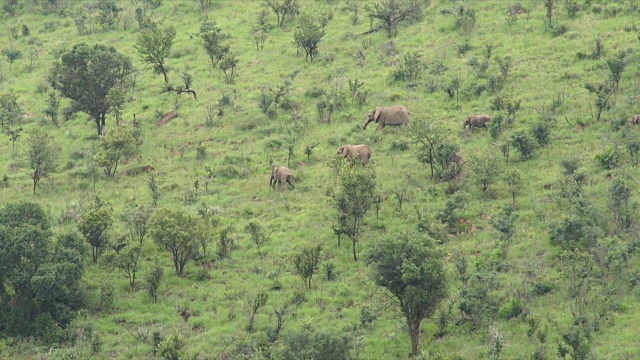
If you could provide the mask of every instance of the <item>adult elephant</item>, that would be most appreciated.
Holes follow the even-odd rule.
[[[353,163],[356,156],[360,156],[359,157],[363,165],[363,167],[368,165],[369,161],[372,153],[368,145],[362,144],[358,145],[346,145],[340,146],[337,150],[337,154],[342,157],[346,158]]]
[[[632,119],[631,123],[633,124],[640,125],[640,114],[633,116]]]
[[[286,187],[286,183],[289,183],[294,190],[295,186],[293,182],[293,176],[290,169],[288,167],[280,166],[274,166],[271,172],[270,185],[274,190],[277,183],[280,183],[280,188],[283,193]]]
[[[489,115],[483,114],[479,114],[481,115],[477,115],[469,117],[464,121],[464,125],[463,126],[465,129],[468,125],[471,130],[475,128],[487,128],[486,123],[487,123],[491,121],[491,117]]]
[[[367,121],[364,125],[364,129],[366,130],[368,123],[375,121],[378,125],[378,130],[382,130],[387,125],[408,125],[408,118],[410,113],[407,108],[401,105],[396,105],[389,107],[377,107],[369,112]]]

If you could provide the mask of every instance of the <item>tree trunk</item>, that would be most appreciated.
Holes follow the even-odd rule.
[[[408,329],[410,334],[412,351],[411,349],[411,357],[415,357],[418,353],[418,349],[420,337],[420,322],[416,322],[418,323],[408,323]]]
[[[167,84],[169,83],[168,80],[167,72],[163,65],[164,64],[160,64],[159,66],[164,78],[165,83]]]
[[[352,238],[353,249],[353,253],[354,259],[357,263],[358,259],[357,254],[357,241],[354,236],[354,238]]]

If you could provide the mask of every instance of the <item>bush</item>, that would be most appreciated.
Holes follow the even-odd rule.
[[[602,168],[607,170],[611,170],[615,168],[619,165],[620,161],[620,154],[616,146],[608,146],[604,151],[600,153],[595,155],[595,159]]]
[[[509,302],[502,306],[499,311],[501,317],[505,319],[509,319],[516,318],[523,314],[524,309],[520,301],[516,299],[512,298]]]
[[[537,141],[540,146],[544,146],[548,144],[550,136],[550,127],[548,123],[541,121],[533,126],[532,130],[533,136]]]
[[[522,131],[512,134],[510,142],[512,146],[516,148],[520,152],[521,156],[521,160],[525,161],[533,157],[535,149],[535,143],[532,137]]]

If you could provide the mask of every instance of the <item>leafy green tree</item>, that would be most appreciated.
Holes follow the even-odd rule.
[[[31,175],[33,182],[33,193],[35,194],[37,186],[42,178],[48,178],[52,173],[57,172],[60,148],[50,140],[48,135],[45,132],[38,129],[34,129],[29,132],[29,136],[27,142],[26,156],[29,163],[29,167],[32,171]]]
[[[92,248],[92,259],[94,263],[96,263],[101,253],[102,249],[106,244],[107,240],[105,234],[106,230],[112,225],[112,215],[113,211],[112,207],[102,200],[99,196],[95,196],[94,200],[89,206],[87,210],[81,214],[78,224],[78,229],[83,235]]]
[[[515,223],[516,215],[513,208],[511,206],[507,206],[503,211],[503,213],[496,216],[490,220],[491,225],[499,232],[499,237],[502,254],[503,259],[506,259],[509,250],[513,242],[513,238],[516,232]]]
[[[0,95],[0,124],[3,131],[6,127],[4,126],[18,124],[22,118],[24,113],[21,105],[19,104],[17,95],[13,93],[8,93]]]
[[[82,239],[74,232],[59,233],[54,240],[49,219],[40,205],[29,202],[8,203],[0,211],[0,331],[11,336],[16,335],[32,336],[54,340],[51,335],[59,334],[59,330],[72,320],[76,311],[84,305],[84,299],[81,287],[81,280],[84,270],[83,254],[86,253]]]
[[[196,217],[181,210],[174,210],[163,208],[155,211],[149,222],[150,235],[158,245],[171,253],[173,260],[176,273],[180,276],[182,275],[186,264],[197,249],[198,225],[198,221]]]
[[[12,69],[12,64],[17,60],[21,58],[22,58],[22,52],[18,50],[14,49],[6,49],[2,51],[3,55],[9,60],[10,66],[10,72]]]
[[[504,181],[507,186],[512,197],[512,204],[515,208],[516,204],[516,200],[517,196],[521,193],[522,189],[525,185],[521,172],[515,169],[511,169],[506,171],[504,178]]]
[[[607,82],[595,83],[591,83],[587,82],[584,86],[588,91],[596,96],[595,105],[597,109],[597,115],[596,120],[599,121],[601,117],[603,110],[612,108],[611,99],[614,93],[614,86],[610,82],[606,81]]]
[[[164,270],[156,261],[152,266],[149,272],[145,278],[145,284],[147,291],[151,298],[154,304],[157,300],[158,290],[161,282]]]
[[[613,213],[615,221],[623,228],[628,229],[632,224],[633,219],[632,208],[630,203],[632,191],[630,184],[626,179],[618,177],[614,179],[609,191],[610,197],[610,206]]]
[[[258,223],[254,222],[249,222],[246,227],[246,231],[250,234],[251,238],[256,245],[257,246],[259,255],[261,256],[260,246],[269,240],[269,237],[262,227]]]
[[[533,157],[535,150],[536,146],[535,141],[532,137],[523,131],[517,131],[511,135],[509,143],[519,151],[521,155],[520,159],[524,161]]]
[[[177,330],[174,330],[167,338],[159,343],[156,351],[159,356],[166,360],[179,360],[185,358],[186,345],[187,345],[185,337]]]
[[[304,282],[307,289],[310,289],[313,275],[319,266],[321,251],[322,253],[322,244],[308,244],[296,254],[293,259],[293,264],[296,271]]]
[[[256,295],[248,297],[248,305],[250,313],[249,321],[246,330],[249,332],[254,332],[254,327],[255,317],[260,309],[266,305],[268,298],[268,293],[264,291],[259,291]]]
[[[400,64],[398,68],[394,73],[394,78],[397,80],[402,80],[410,82],[415,82],[419,76],[423,73],[426,68],[426,64],[421,58],[421,54],[417,51],[407,54],[403,58],[403,60]]]
[[[103,267],[112,268],[116,268],[123,271],[126,275],[129,281],[131,291],[135,290],[136,276],[139,270],[139,261],[142,254],[142,246],[137,242],[130,242],[117,252],[111,249],[100,257],[100,261]]]
[[[99,0],[96,5],[97,9],[97,18],[98,22],[105,30],[109,29],[113,29],[117,23],[119,19],[119,13],[123,10],[117,6],[114,0]]]
[[[142,246],[148,231],[149,220],[152,214],[153,209],[145,205],[131,204],[124,208],[121,218],[129,231],[129,234],[131,238],[136,240]]]
[[[282,28],[284,24],[286,17],[290,16],[292,17],[297,15],[299,11],[299,4],[297,0],[263,0],[266,7],[270,8],[276,17],[278,27]]]
[[[154,208],[156,206],[160,195],[158,184],[157,181],[157,177],[155,173],[151,172],[149,175],[149,178],[147,184],[152,196],[152,200]]]
[[[436,155],[437,149],[445,140],[444,129],[438,124],[432,120],[416,120],[407,128],[407,136],[416,144],[420,147],[415,154],[420,162],[430,164],[431,170],[431,178],[434,179],[435,174],[435,170],[438,166],[437,157]]]
[[[112,107],[122,105],[113,102],[108,96],[111,90],[115,88],[125,89],[131,86],[134,68],[128,57],[117,52],[115,48],[97,44],[92,46],[81,43],[62,55],[61,60],[56,62],[49,75],[49,81],[54,89],[58,90],[65,97],[71,99],[73,111],[82,111],[92,117],[96,125],[98,135],[102,136],[105,132],[106,115]]]
[[[354,346],[353,338],[347,333],[343,332],[332,332],[328,330],[322,330],[306,329],[301,331],[290,332],[283,337],[283,346],[277,352],[280,358],[294,360],[351,360],[356,359],[351,352]]]
[[[376,195],[376,175],[373,169],[367,168],[362,169],[356,166],[347,166],[341,168],[338,175],[338,192],[333,194],[333,200],[338,212],[337,216],[338,228],[341,234],[349,236],[353,244],[353,252],[354,260],[358,261],[357,250],[358,237],[361,231],[362,221],[367,212],[370,210],[374,203]]]
[[[318,23],[316,21],[314,17],[307,15],[302,15],[298,22],[298,26],[294,34],[294,41],[297,46],[305,51],[305,60],[310,59],[312,62],[318,53],[318,45],[325,34],[324,28]]]
[[[471,155],[467,165],[471,171],[471,176],[475,182],[479,185],[483,192],[486,192],[490,185],[498,180],[502,174],[504,169],[503,163],[496,153],[493,149],[484,149],[478,151]]]
[[[202,39],[204,47],[208,55],[212,65],[215,68],[218,63],[224,56],[224,55],[230,51],[230,47],[222,42],[228,37],[222,33],[221,30],[214,22],[204,22],[200,28],[200,38]]]
[[[136,40],[134,47],[140,54],[143,61],[150,65],[155,72],[163,74],[165,84],[169,83],[167,72],[168,72],[165,61],[170,54],[173,43],[177,32],[173,26],[168,26],[164,28],[157,24],[152,22],[140,30],[140,32]]]
[[[44,111],[45,115],[50,116],[52,123],[55,127],[59,127],[58,118],[58,113],[60,102],[60,100],[56,92],[53,91],[49,93],[47,101],[47,106]]]
[[[131,130],[123,127],[119,127],[108,135],[100,138],[100,141],[98,150],[94,157],[98,165],[103,168],[104,171],[107,176],[114,176],[116,172],[117,168],[120,163],[128,160],[138,154],[139,150],[135,144],[135,140],[131,133]]]
[[[15,129],[7,129],[6,134],[9,138],[9,139],[12,143],[12,151],[15,151],[15,143],[19,138],[23,129],[21,128],[23,127],[19,127]]]
[[[399,233],[385,235],[372,242],[365,256],[365,262],[373,267],[375,283],[385,288],[390,292],[405,319],[411,340],[411,356],[417,356],[420,337],[420,327],[423,320],[432,316],[439,304],[447,296],[446,276],[442,259],[444,254],[435,245],[433,240],[424,234],[407,231]]]
[[[616,91],[619,90],[619,84],[621,80],[624,71],[628,62],[626,58],[629,52],[624,50],[619,52],[616,56],[612,58],[607,60],[607,65],[610,71],[610,81],[614,86]]]
[[[455,193],[453,196],[449,197],[445,203],[445,207],[437,213],[436,219],[446,225],[449,233],[457,233],[457,229],[458,219],[457,210],[465,208],[468,202],[467,199],[467,195],[464,193]]]
[[[219,64],[220,70],[225,76],[225,81],[228,85],[234,83],[235,79],[235,69],[239,61],[237,57],[233,51],[227,51],[222,57]]]
[[[378,31],[385,31],[388,37],[394,37],[397,33],[397,28],[399,24],[410,16],[411,8],[407,6],[405,2],[401,0],[380,0],[379,2],[365,5],[365,10],[367,13],[371,23],[371,32]],[[378,23],[377,27],[373,27],[374,22]]]

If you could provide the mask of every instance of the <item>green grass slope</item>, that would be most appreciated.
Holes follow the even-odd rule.
[[[520,14],[509,14],[511,3],[502,1],[415,1],[426,4],[422,20],[402,23],[392,39],[383,32],[371,32],[363,1],[300,1],[301,14],[331,14],[317,57],[312,63],[299,56],[293,40],[297,19],[288,19],[283,29],[275,28],[275,15],[268,13],[270,29],[262,52],[255,49],[252,34],[262,1],[214,1],[207,18],[217,23],[239,60],[235,82],[227,85],[221,72],[211,66],[198,34],[204,16],[198,0],[167,0],[148,14],[152,20],[176,27],[177,36],[167,63],[172,84],[179,84],[183,71],[191,73],[198,96],[163,94],[164,80],[143,63],[134,46],[139,27],[133,16],[144,1],[117,1],[123,10],[116,28],[105,31],[96,23],[92,34],[78,35],[73,15],[87,2],[68,1],[66,11],[44,13],[37,2],[19,0],[15,15],[0,13],[0,50],[17,49],[24,55],[10,66],[7,57],[2,57],[0,94],[16,93],[25,115],[18,127],[44,129],[62,149],[59,172],[44,180],[34,196],[25,150],[27,136],[24,131],[14,146],[4,133],[0,138],[0,176],[6,175],[9,185],[0,188],[0,205],[24,199],[41,203],[59,230],[77,227],[72,214],[84,210],[96,193],[115,209],[112,235],[126,232],[119,217],[128,203],[151,204],[147,173],[128,175],[124,171],[150,165],[156,170],[160,190],[159,207],[185,209],[194,214],[206,207],[214,209],[220,226],[232,225],[235,245],[228,260],[212,260],[205,274],[192,260],[181,277],[176,276],[169,254],[147,239],[139,276],[144,277],[156,258],[166,267],[157,303],[153,303],[140,284],[132,293],[122,272],[107,273],[87,259],[87,307],[68,329],[70,341],[52,346],[36,339],[0,338],[0,358],[154,358],[152,334],[157,331],[163,339],[176,330],[184,336],[190,353],[202,359],[260,358],[257,348],[267,343],[267,332],[276,326],[273,311],[291,297],[300,299],[283,331],[283,337],[309,327],[352,335],[359,359],[405,359],[410,349],[409,337],[396,309],[387,305],[385,292],[374,284],[364,263],[354,262],[348,238],[339,247],[332,228],[336,212],[327,193],[338,184],[332,163],[339,145],[367,143],[372,147],[372,164],[383,200],[378,217],[373,210],[366,217],[360,245],[366,249],[367,239],[418,226],[420,214],[433,219],[449,200],[451,187],[468,194],[467,206],[457,212],[460,232],[443,243],[451,295],[434,318],[424,322],[420,348],[435,354],[455,354],[464,359],[490,358],[490,327],[501,333],[503,359],[527,359],[542,350],[547,359],[558,359],[558,344],[576,320],[571,312],[570,281],[560,246],[550,243],[549,230],[569,212],[560,195],[561,160],[577,156],[585,175],[584,192],[602,226],[601,242],[590,252],[600,265],[615,252],[606,243],[625,250],[624,263],[617,271],[605,268],[589,285],[586,314],[591,332],[590,357],[606,359],[640,359],[636,333],[640,301],[635,285],[637,223],[624,230],[614,224],[609,193],[613,178],[627,178],[632,186],[631,207],[636,216],[637,167],[626,146],[639,130],[629,122],[639,111],[638,6],[635,1],[578,1],[581,10],[571,19],[562,1],[556,1],[553,28],[546,24],[543,2],[526,1]],[[98,141],[92,119],[78,112],[55,128],[44,114],[50,85],[46,79],[58,55],[78,43],[111,45],[131,58],[139,73],[123,112],[123,126],[130,127],[135,113],[144,135],[140,156],[121,165],[113,178],[100,173],[94,190],[87,168]],[[454,184],[431,181],[429,167],[417,161],[414,146],[399,128],[361,130],[370,108],[399,104],[407,106],[416,122],[427,118],[441,125],[467,162],[486,148],[502,157],[497,147],[520,129],[530,134],[532,126],[552,115],[550,142],[536,149],[533,158],[523,162],[514,148],[505,167],[521,171],[525,185],[517,200],[516,234],[507,258],[500,257],[498,233],[490,223],[512,199],[506,184],[499,178],[486,194],[475,184],[468,165]],[[500,308],[519,298],[525,314],[509,320],[492,310],[474,324],[458,309],[475,281],[463,281],[454,263],[467,258],[468,274],[491,273],[495,278],[481,302],[494,302]],[[583,85],[610,77],[606,61],[623,50],[632,51],[611,107],[596,121],[596,99]],[[496,141],[484,130],[471,132],[462,128],[465,117],[480,113],[506,116],[506,110],[495,110],[496,96],[522,101],[514,122]],[[291,256],[306,243],[324,243],[321,264],[308,291],[292,267]],[[280,86],[296,71],[286,98],[300,106],[296,113],[279,108],[277,118],[269,119],[257,106],[263,90]],[[290,165],[296,179],[296,189],[280,193],[268,188],[270,164],[286,165],[289,145],[294,144]],[[417,51],[427,67],[414,83],[394,80],[394,73],[406,55]],[[320,123],[314,94],[321,90],[345,103],[332,115],[330,124]],[[268,304],[257,314],[254,333],[245,331],[249,315],[246,301],[260,290],[269,292]],[[508,54],[514,63],[500,96],[490,93],[489,78],[500,75],[498,61]],[[259,255],[244,227],[250,220],[260,223],[270,236]],[[205,126],[208,110],[225,94],[233,102],[210,127]],[[100,283],[114,283],[115,298],[111,309],[100,309]],[[475,24],[466,31],[455,26],[460,6],[475,11]],[[363,82],[367,102],[361,107],[350,97],[349,80]],[[605,171],[594,158],[609,149],[619,155],[618,165]],[[605,46],[601,59],[580,59],[578,53],[590,54],[598,36]],[[443,90],[457,75],[462,83],[458,103]],[[490,63],[484,78],[479,77],[469,64],[473,58]],[[99,337],[102,344],[93,354],[87,328]],[[211,166],[216,175],[204,190],[205,166]],[[537,325],[547,335],[544,342],[527,333]],[[157,121],[174,109],[179,116],[159,127]],[[325,279],[326,263],[335,266],[336,280]],[[448,68],[437,80],[433,72],[437,61]],[[34,69],[28,70],[30,48],[38,52]],[[353,25],[351,4],[359,6],[360,20]],[[107,134],[117,126],[113,116],[107,116]],[[318,143],[308,160],[304,147]],[[397,196],[406,191],[401,210]],[[29,26],[30,35],[21,34],[22,25]],[[376,321],[362,325],[368,313]],[[19,28],[17,38],[10,36],[13,26]],[[271,290],[273,282],[281,283],[281,290]],[[185,321],[178,309],[191,314]],[[548,286],[544,295],[535,291]]]

